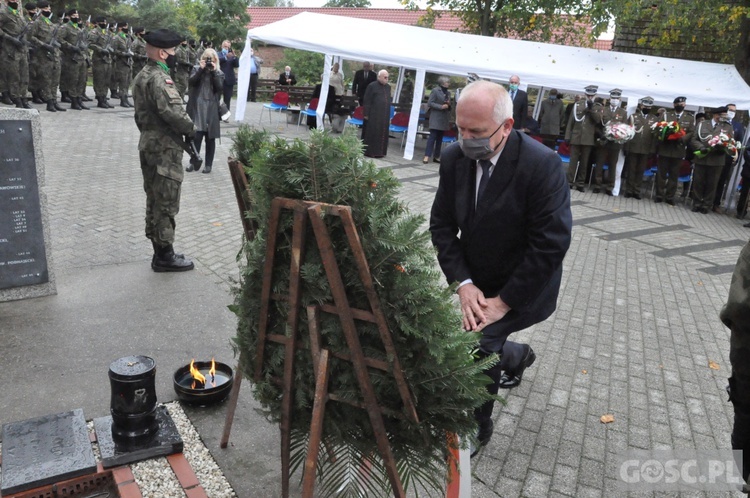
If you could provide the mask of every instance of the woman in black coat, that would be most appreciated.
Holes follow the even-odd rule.
[[[189,87],[188,94],[187,112],[193,121],[197,130],[194,140],[196,150],[200,153],[202,141],[205,136],[206,142],[205,165],[203,173],[211,173],[215,150],[215,140],[220,137],[220,127],[219,104],[223,89],[224,74],[219,68],[219,59],[215,50],[210,48],[205,50],[198,64],[192,69],[188,83]],[[197,171],[191,164],[185,171]]]

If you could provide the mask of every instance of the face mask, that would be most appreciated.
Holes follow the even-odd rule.
[[[8,2],[8,6],[12,9],[16,10],[18,7],[18,3],[16,2]]]
[[[616,107],[620,105],[620,99],[611,99],[610,102],[611,105]]]
[[[729,120],[733,120],[736,114],[735,111],[728,111],[727,114],[727,118],[728,116]]]
[[[168,54],[165,60],[166,65],[171,69],[175,68],[176,63],[176,59],[174,54]]]
[[[549,99],[551,100],[555,100],[557,99],[557,95],[549,95]]]
[[[49,18],[52,14],[52,12],[50,11],[42,11],[41,14],[45,17]]]
[[[674,105],[674,108],[675,112],[680,113],[683,111],[684,111],[685,107],[684,105]]]
[[[651,109],[650,107],[645,107],[641,109],[644,115],[646,115],[650,113]]]
[[[98,24],[98,27],[102,29],[106,29],[106,24]]]
[[[518,84],[509,84],[509,87],[511,91],[517,91],[519,86]]]
[[[502,141],[493,149],[490,145],[490,139],[503,127],[502,123],[489,137],[480,138],[464,139],[463,138],[459,140],[460,146],[465,156],[470,159],[477,160],[488,158],[493,156],[498,148],[502,145],[503,141]]]
[[[224,48],[221,51],[222,53],[226,55],[228,53],[228,49]]]

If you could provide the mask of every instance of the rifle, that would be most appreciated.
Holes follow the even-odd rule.
[[[133,32],[132,27],[129,27],[128,39],[126,43],[127,63],[128,66],[132,67],[133,63],[133,54],[132,50],[133,36]]]
[[[31,21],[27,22],[21,32],[18,36],[14,38],[20,44],[19,47],[28,45],[25,39],[24,39],[29,30],[34,23],[41,12],[41,10],[37,10],[33,17]]]
[[[110,32],[110,24],[108,23],[106,28],[107,32],[107,40],[104,46],[104,51],[109,53],[111,54],[112,52],[111,45],[113,38],[113,34],[111,30]],[[119,23],[115,23],[114,28],[115,32],[117,30],[118,24]]]

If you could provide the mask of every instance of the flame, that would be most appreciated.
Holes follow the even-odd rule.
[[[211,370],[210,368],[209,373],[211,376],[211,381],[212,387],[216,387],[215,376],[216,371],[215,362],[214,358],[212,358],[211,365]]]
[[[198,382],[201,386],[205,386],[206,378],[202,375],[198,369],[194,367],[194,359],[192,359],[190,365],[190,371],[191,375],[194,380],[191,386],[192,389],[195,389]]]

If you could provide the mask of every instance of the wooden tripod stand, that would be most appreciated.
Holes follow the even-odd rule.
[[[382,415],[402,417],[418,423],[416,409],[401,368],[387,323],[381,307],[349,207],[289,199],[277,198],[272,201],[262,285],[258,344],[254,361],[254,379],[263,379],[263,367],[267,343],[275,343],[285,346],[281,424],[282,495],[287,498],[289,493],[292,410],[294,387],[295,350],[302,347],[297,336],[301,308],[301,267],[304,262],[306,229],[309,220],[324,265],[334,302],[308,308],[310,343],[316,377],[316,389],[308,450],[303,481],[303,496],[312,497],[326,402],[330,400],[348,403],[366,409],[394,496],[405,497],[388,440]],[[371,310],[354,309],[350,306],[329,233],[323,215],[340,217]],[[276,237],[282,210],[292,211],[294,217],[288,295],[272,295],[274,259],[276,254]],[[363,402],[345,400],[329,392],[328,379],[330,355],[352,363],[356,376]],[[402,403],[402,412],[379,406],[367,368],[376,368],[390,373],[395,380]],[[321,311],[339,316],[349,353],[334,353],[322,347],[319,323]],[[355,320],[369,322],[376,325],[389,362],[365,357],[360,343]],[[289,335],[268,334],[272,301],[284,301],[288,305],[287,328]],[[241,374],[235,380],[229,402],[221,447],[227,445],[238,397]],[[238,372],[246,363],[242,354],[239,359]]]

